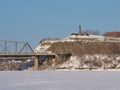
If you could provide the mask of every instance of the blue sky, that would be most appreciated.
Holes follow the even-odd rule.
[[[99,30],[101,34],[102,34],[108,31],[120,31],[120,0],[0,0],[0,39],[3,40],[8,40],[25,41],[29,42],[33,48],[34,48],[38,45],[39,41],[45,38],[61,38],[66,37],[70,34],[74,32],[78,32],[78,26],[81,25],[83,30]]]

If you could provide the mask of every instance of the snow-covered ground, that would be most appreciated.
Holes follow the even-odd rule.
[[[120,90],[120,81],[119,76],[120,78],[120,72],[118,71],[8,71],[2,72],[1,70],[0,75],[0,90]]]

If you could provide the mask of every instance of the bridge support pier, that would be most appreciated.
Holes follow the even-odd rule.
[[[34,69],[35,71],[38,70],[39,66],[38,57],[35,57],[34,64]]]

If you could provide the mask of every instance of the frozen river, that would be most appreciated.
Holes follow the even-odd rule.
[[[0,74],[0,90],[120,90],[120,71],[8,71],[1,71]]]

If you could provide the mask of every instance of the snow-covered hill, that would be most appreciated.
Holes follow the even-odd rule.
[[[84,69],[119,69],[120,67],[120,42],[120,38],[105,37],[103,36],[96,35],[82,36],[78,36],[72,35],[66,38],[60,39],[43,40],[37,47],[36,46],[35,52],[39,52],[56,53],[64,53],[68,52],[68,51],[72,53],[72,56],[68,59],[70,60],[63,60],[63,63],[55,65],[55,60],[51,60],[51,62],[54,64],[48,65],[49,66],[45,69],[53,70],[55,69],[60,70],[65,69],[69,70]],[[43,67],[45,64],[46,63],[43,63]]]
[[[47,51],[47,50],[51,45],[52,44],[58,42],[74,42],[78,41],[89,42],[120,42],[120,38],[108,37],[103,36],[99,35],[94,35],[84,36],[76,35],[78,36],[74,35],[70,35],[70,36],[65,38],[59,39],[52,39],[46,40],[48,39],[41,41],[41,42],[35,49],[34,51],[37,52],[43,52]]]

